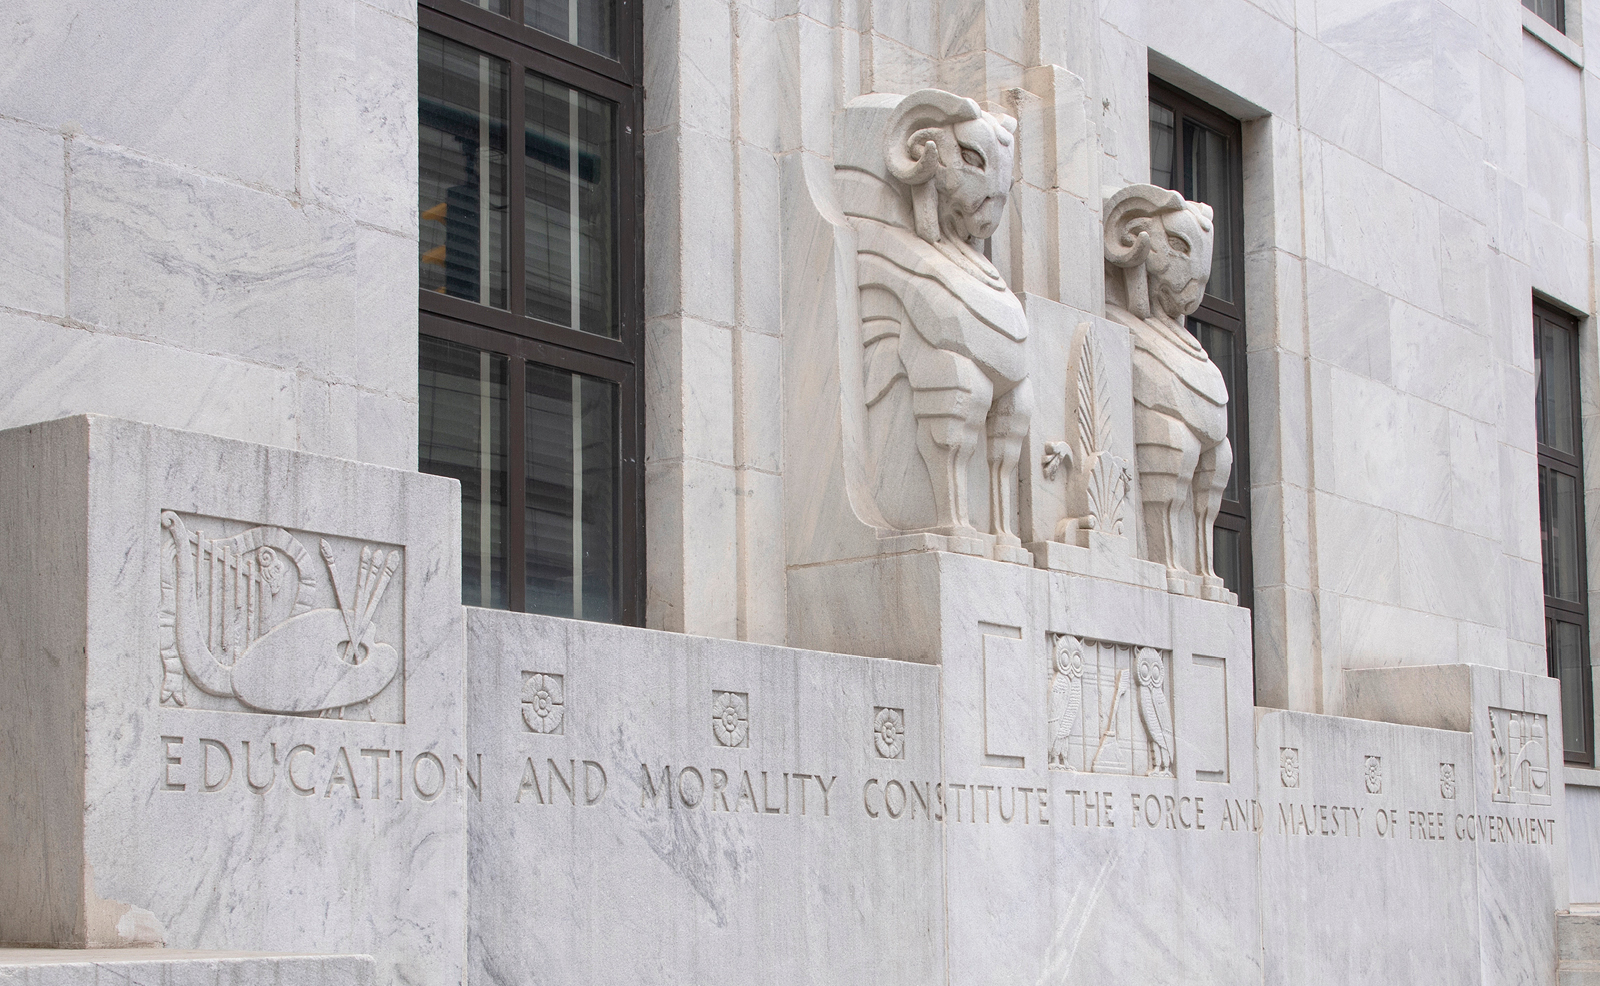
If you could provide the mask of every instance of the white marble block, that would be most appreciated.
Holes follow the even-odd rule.
[[[85,947],[140,945],[377,954],[380,982],[458,983],[463,951],[465,800],[477,777],[462,758],[462,610],[460,604],[458,491],[438,478],[91,415],[0,432],[0,559],[7,577],[0,604],[0,894],[0,942]]]
[[[476,982],[624,982],[925,983],[944,981],[945,886],[940,853],[943,833],[924,804],[942,774],[937,669],[912,665],[473,608],[467,612],[469,744],[480,785],[470,798],[468,980]],[[873,803],[895,777],[892,810]]]

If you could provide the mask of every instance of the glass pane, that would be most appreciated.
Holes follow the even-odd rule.
[[[1569,454],[1577,455],[1577,396],[1574,385],[1577,341],[1577,334],[1571,329],[1535,315],[1536,396],[1536,419],[1537,439],[1539,443]]]
[[[1588,731],[1590,678],[1583,650],[1583,628],[1578,624],[1552,619],[1547,622],[1547,644],[1550,673],[1560,679],[1565,751],[1569,754],[1589,754]]]
[[[612,622],[620,618],[618,524],[619,466],[618,386],[611,382],[529,362],[525,391],[526,437],[526,609],[530,612]]]
[[[1150,105],[1150,143],[1151,183],[1164,188],[1173,188],[1173,172],[1175,129],[1175,117],[1172,110],[1152,101]]]
[[[615,57],[615,0],[524,0],[524,20],[527,25],[592,51],[611,57]]]
[[[1214,568],[1223,581],[1227,589],[1237,594],[1240,593],[1241,571],[1240,545],[1241,541],[1239,532],[1221,527],[1213,527],[1213,540]]]
[[[528,316],[614,338],[618,335],[616,268],[615,104],[538,75],[526,76],[525,241],[525,297]]]
[[[1236,265],[1240,263],[1239,245],[1233,242],[1234,217],[1238,204],[1233,201],[1233,177],[1231,173],[1229,139],[1192,121],[1183,122],[1183,194],[1189,199],[1210,204],[1214,211],[1214,249],[1212,271],[1207,291],[1212,296],[1229,301],[1234,300],[1233,284]]]
[[[1241,392],[1234,375],[1241,368],[1235,365],[1235,343],[1232,331],[1190,317],[1186,323],[1189,330],[1198,340],[1221,372],[1230,397],[1227,409],[1227,433],[1236,463],[1241,453],[1235,418],[1236,407],[1231,395]],[[1237,502],[1241,500],[1238,487],[1238,469],[1231,469],[1224,495],[1225,499]]]
[[[1545,591],[1547,596],[1582,603],[1582,584],[1581,559],[1578,548],[1579,525],[1582,521],[1580,492],[1576,477],[1545,466],[1539,466],[1539,474]]]
[[[493,13],[503,16],[507,15],[506,4],[506,0],[467,0],[467,2]]]
[[[459,480],[462,489],[462,598],[464,604],[500,608],[508,607],[506,533],[508,492],[507,465],[508,362],[505,357],[425,335],[421,337],[419,407],[420,441],[418,470]]]
[[[447,39],[421,31],[418,42],[419,74],[419,137],[420,287],[497,308],[507,307],[507,186],[506,131],[508,70],[504,62]]]

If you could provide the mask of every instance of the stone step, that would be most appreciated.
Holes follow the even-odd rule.
[[[0,950],[0,986],[291,986],[376,986],[375,959],[366,955],[319,955],[161,949],[69,949],[25,948]]]
[[[1600,986],[1600,908],[1574,907],[1572,911],[1557,914],[1558,978],[1560,986]]]

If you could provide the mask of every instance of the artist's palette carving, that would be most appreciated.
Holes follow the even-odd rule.
[[[268,714],[317,715],[404,722],[403,625],[404,549],[209,518],[186,517],[168,510],[161,513],[161,704]],[[317,557],[306,546],[307,540],[317,545]]]
[[[1047,762],[1052,769],[1147,776],[1173,776],[1175,771],[1172,699],[1167,685],[1171,670],[1171,653],[1153,648],[1089,640],[1063,633],[1053,640],[1050,676]]]

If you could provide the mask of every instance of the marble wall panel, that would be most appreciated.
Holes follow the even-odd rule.
[[[1576,137],[1583,136],[1585,120],[1580,69],[1529,32],[1522,35],[1521,70],[1530,114],[1541,116],[1566,134]],[[1530,163],[1535,155],[1535,149],[1530,146]]]
[[[1257,727],[1257,767],[1260,784],[1263,931],[1266,982],[1373,984],[1396,982],[1489,982],[1479,974],[1477,901],[1474,889],[1477,842],[1458,837],[1455,823],[1473,793],[1470,734],[1279,712],[1261,715]],[[1417,906],[1416,893],[1428,887],[1426,906]],[[1448,785],[1440,774],[1451,764]]]
[[[1343,690],[1328,678],[1337,678],[1339,667],[1350,669],[1457,663],[1457,637],[1455,621],[1442,616],[1319,590],[1317,596],[1318,633],[1326,660],[1322,680],[1321,708],[1337,716]]]
[[[1483,107],[1483,129],[1485,160],[1518,181],[1525,181],[1527,164],[1526,128],[1527,100],[1523,81],[1519,74],[1485,55],[1480,60],[1480,90]]]
[[[1313,445],[1319,487],[1349,498],[1442,523],[1449,522],[1449,412],[1443,407],[1398,393],[1384,385],[1337,370],[1313,367],[1313,414],[1315,418]],[[1319,386],[1328,387],[1326,403],[1317,399]],[[1389,441],[1372,441],[1374,435],[1391,436]]]
[[[1574,309],[1583,310],[1587,308],[1592,286],[1592,270],[1586,256],[1587,238],[1543,217],[1530,210],[1527,215],[1529,251],[1529,265],[1534,289]]]
[[[1600,780],[1594,772],[1567,767],[1566,806],[1568,814],[1570,840],[1568,844],[1569,892],[1571,903],[1600,903]]]
[[[1390,174],[1465,213],[1480,218],[1485,206],[1481,163],[1484,157],[1481,140],[1422,102],[1389,85],[1381,85],[1380,92],[1383,168]]]
[[[301,47],[299,110],[303,135],[299,149],[303,194],[359,220],[415,238],[419,220],[417,209],[417,71],[415,14],[400,16],[347,0],[316,0],[299,4],[300,34],[310,42]]]
[[[1577,236],[1586,236],[1588,228],[1586,197],[1588,170],[1583,138],[1567,132],[1544,114],[1536,111],[1529,114],[1527,122],[1529,157],[1529,177],[1525,198],[1526,208],[1534,214],[1551,221]]]
[[[1274,249],[1266,249],[1246,254],[1246,322],[1247,348],[1252,352],[1272,347],[1303,356],[1307,353],[1307,282],[1303,259],[1290,252]]]
[[[646,460],[653,461],[693,458],[723,465],[734,464],[735,434],[735,405],[732,330],[690,318],[651,319],[646,329]]]
[[[185,2],[161,2],[136,9],[118,5],[96,9],[92,15],[48,0],[26,0],[13,7],[0,64],[0,115],[75,132],[144,154],[287,193],[296,189],[296,6],[293,0],[270,0],[239,10],[211,9],[199,12]]]
[[[1378,79],[1372,73],[1311,38],[1299,38],[1297,48],[1297,70],[1302,90],[1299,124],[1324,139],[1375,165],[1382,165],[1382,128],[1373,126],[1373,121],[1381,119]]]
[[[1383,602],[1398,602],[1400,568],[1398,519],[1394,514],[1380,508],[1317,491],[1311,496],[1315,504],[1317,583],[1322,588],[1345,595]]]
[[[1452,413],[1450,422],[1451,526],[1498,542],[1502,537],[1500,499],[1501,485],[1498,474],[1498,444],[1494,425]]]
[[[471,750],[482,753],[482,798],[470,800],[469,869],[473,876],[467,975],[487,979],[717,979],[915,983],[944,978],[944,881],[939,859],[944,830],[909,792],[913,782],[926,800],[942,775],[937,673],[929,668],[489,611],[472,611],[469,623]]]
[[[1430,103],[1434,93],[1433,45],[1417,43],[1422,37],[1431,40],[1435,4],[1430,0],[1316,0],[1316,36],[1319,41],[1419,101]]]
[[[1439,286],[1439,229],[1438,204],[1433,199],[1418,195],[1413,187],[1333,146],[1321,144],[1320,186],[1307,186],[1307,211],[1321,210],[1320,240],[1315,249],[1307,242],[1308,256],[1423,309],[1436,312],[1443,310]],[[1307,228],[1308,242],[1314,229]]]
[[[1481,14],[1476,10],[1467,11],[1453,10],[1447,4],[1435,6],[1433,11],[1432,38],[1434,65],[1434,92],[1431,106],[1446,118],[1474,136],[1482,136],[1484,132],[1483,102],[1480,76]]]
[[[1390,382],[1392,356],[1390,298],[1378,289],[1318,263],[1308,262],[1305,266],[1309,355],[1375,381]]]
[[[1503,576],[1503,557],[1496,542],[1450,527],[1401,516],[1399,520],[1399,551],[1401,570],[1399,601],[1402,605],[1422,611],[1494,626],[1502,625],[1505,618],[1504,598],[1495,590]]]
[[[0,286],[0,306],[59,317],[66,314],[65,245],[65,145],[62,135],[10,120],[0,120],[0,170],[11,177],[6,196],[0,202],[0,267],[9,273]]]
[[[328,364],[330,341],[354,332],[356,226],[341,216],[320,208],[296,208],[283,198],[77,140],[71,151],[71,317],[120,334],[145,338],[192,351],[220,353],[272,365],[316,370]]]
[[[1395,388],[1487,423],[1496,421],[1499,406],[1495,367],[1487,338],[1463,327],[1406,304],[1396,304],[1391,309],[1391,369]]]
[[[1252,103],[1271,113],[1294,118],[1295,69],[1293,28],[1245,0],[1170,0],[1154,4],[1125,0],[1112,0],[1101,7],[1104,22],[1196,74],[1221,93],[1195,93],[1213,103],[1228,99],[1224,94]],[[1260,113],[1239,113],[1236,107],[1228,107],[1236,116],[1254,116]]]
[[[299,383],[292,372],[59,324],[19,315],[0,314],[0,336],[9,351],[19,355],[0,368],[0,423],[9,428],[85,411],[147,420],[171,427],[219,432],[229,437],[271,445],[294,447],[299,443],[298,411]]]

